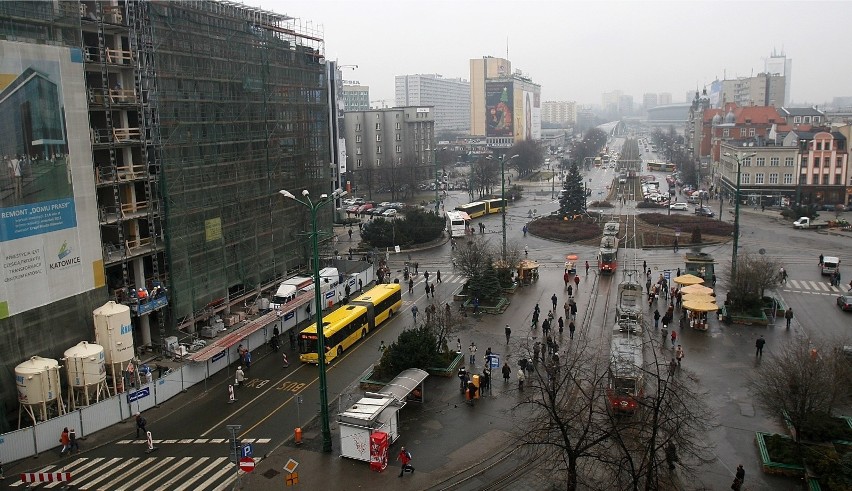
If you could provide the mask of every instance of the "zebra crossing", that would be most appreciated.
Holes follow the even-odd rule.
[[[829,295],[833,296],[837,294],[846,292],[846,288],[833,286],[830,283],[821,281],[801,280],[796,280],[788,279],[786,283],[782,284],[781,288],[783,292],[816,294],[821,295]]]
[[[160,440],[156,439],[151,440],[154,445],[169,444],[223,444],[228,442],[228,439],[220,438],[207,438],[191,439],[164,439]],[[271,442],[271,438],[259,438],[255,439],[249,438],[241,439],[242,444],[265,444]],[[117,441],[116,444],[122,445],[133,444],[140,444],[143,440],[126,439]]]
[[[236,473],[235,464],[229,461],[229,457],[178,457],[168,456],[166,457],[116,457],[81,458],[59,465],[53,465],[45,467],[37,472],[67,472],[72,474],[72,483],[75,489],[95,489],[103,491],[133,490],[138,491],[167,489],[171,491],[201,490],[222,491],[231,488]],[[43,489],[57,488],[67,483],[61,482],[37,483],[26,483],[18,481],[8,485],[12,488],[21,487]]]

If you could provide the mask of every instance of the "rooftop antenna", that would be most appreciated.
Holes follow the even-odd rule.
[[[509,37],[507,34],[506,41],[506,59],[509,60]]]

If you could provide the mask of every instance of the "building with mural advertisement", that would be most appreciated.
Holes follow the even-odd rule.
[[[486,136],[489,148],[507,148],[527,139],[541,140],[541,87],[518,70],[512,73],[510,60],[499,58],[486,57],[470,60],[471,72],[471,136]]]

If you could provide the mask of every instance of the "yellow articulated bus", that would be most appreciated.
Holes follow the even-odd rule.
[[[367,335],[369,331],[380,325],[402,308],[401,285],[395,284],[379,284],[344,306],[323,317],[323,326],[325,345],[325,354],[327,363],[342,355],[345,350]],[[318,341],[315,323],[302,330],[299,336],[300,361],[307,363],[318,363]]]
[[[499,198],[492,199],[486,199],[457,206],[456,210],[467,214],[471,219],[486,215],[487,214],[498,213],[502,211],[506,201]]]
[[[500,198],[495,198],[493,199],[487,199],[482,201],[486,204],[487,213],[499,213],[503,211],[503,207],[506,206],[506,201]]]
[[[323,326],[325,346],[325,359],[327,364],[344,353],[342,352],[367,335],[370,327],[367,308],[360,306],[346,305],[323,317]],[[318,341],[316,323],[302,330],[299,336],[300,361],[307,363],[318,363]]]
[[[352,301],[351,304],[361,306],[368,310],[368,318],[370,322],[370,328],[373,329],[381,324],[395,313],[400,311],[402,307],[401,290],[401,284],[391,283],[393,284],[379,284]]]

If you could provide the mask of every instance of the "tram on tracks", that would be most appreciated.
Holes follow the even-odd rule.
[[[606,393],[609,408],[614,414],[629,415],[635,412],[640,406],[640,400],[644,395],[645,382],[644,375],[643,330],[642,301],[642,286],[629,274],[626,279],[619,284],[615,326],[612,334],[608,382]]]

